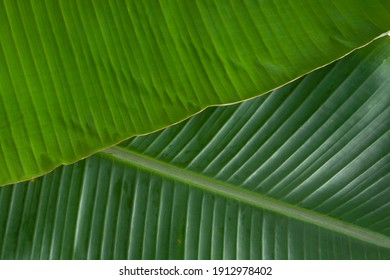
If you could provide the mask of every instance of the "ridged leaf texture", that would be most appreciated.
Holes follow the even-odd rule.
[[[153,131],[180,121],[210,105],[240,101],[269,91],[339,58],[390,30],[390,2],[381,0],[322,0],[314,1],[310,0],[188,1],[167,0],[161,1],[107,0],[45,0],[25,1],[1,0],[0,6],[0,185],[31,179],[65,163],[72,163],[102,149],[120,142],[132,136]]]
[[[341,60],[270,93],[235,105],[209,108],[182,123],[149,135],[136,137],[72,165],[60,167],[46,176],[0,189],[0,256],[4,259],[293,259],[390,259],[390,191],[389,187],[390,161],[390,94],[390,49],[389,38],[383,38]]]

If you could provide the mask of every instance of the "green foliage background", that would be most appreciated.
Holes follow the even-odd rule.
[[[0,258],[5,259],[390,259],[389,127],[390,106],[390,45],[388,36],[370,42],[390,29],[390,1],[337,1],[284,0],[242,1],[88,1],[4,1],[0,2],[0,183],[5,186],[0,189]],[[158,131],[144,136],[137,135]]]

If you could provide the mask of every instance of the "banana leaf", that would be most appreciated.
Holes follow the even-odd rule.
[[[360,0],[316,1],[308,0],[188,1],[165,0],[161,1],[105,0],[39,0],[25,1],[1,0],[0,5],[0,174],[0,185],[31,179],[65,163],[69,164],[132,136],[157,130],[182,120],[210,105],[241,101],[269,91],[335,60],[368,43],[381,34],[390,30],[390,2],[381,0]]]
[[[49,174],[30,181],[7,186],[0,189],[0,258],[5,259],[390,259],[390,131],[390,44],[387,36],[322,69],[318,70],[268,94],[238,104],[209,108],[182,123],[148,135],[136,137],[72,165],[62,166]]]

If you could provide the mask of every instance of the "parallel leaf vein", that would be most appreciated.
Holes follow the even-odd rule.
[[[263,195],[246,190],[224,182],[218,181],[212,178],[190,171],[175,166],[144,155],[139,153],[116,146],[112,147],[100,152],[100,155],[105,156],[142,169],[155,173],[210,192],[264,209],[271,211],[327,229],[343,234],[349,237],[357,239],[386,248],[390,248],[390,238],[382,234],[373,232],[367,229],[329,217],[313,211],[292,205]]]

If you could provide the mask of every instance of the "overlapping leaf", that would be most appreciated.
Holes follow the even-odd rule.
[[[1,258],[104,259],[208,259],[212,258],[239,259],[390,259],[389,189],[390,159],[389,135],[390,97],[390,46],[388,38],[384,38],[336,63],[313,73],[270,94],[239,104],[208,109],[183,123],[147,136],[137,137],[73,165],[59,168],[50,174],[32,181],[2,188],[0,192],[0,246]]]
[[[62,163],[70,163],[133,135],[152,131],[179,121],[209,105],[237,101],[261,94],[342,56],[390,29],[390,2],[381,0],[367,1],[346,0],[334,1],[287,0],[211,1],[154,1],[106,0],[20,1],[2,0],[0,7],[0,185],[25,180],[48,171]]]

